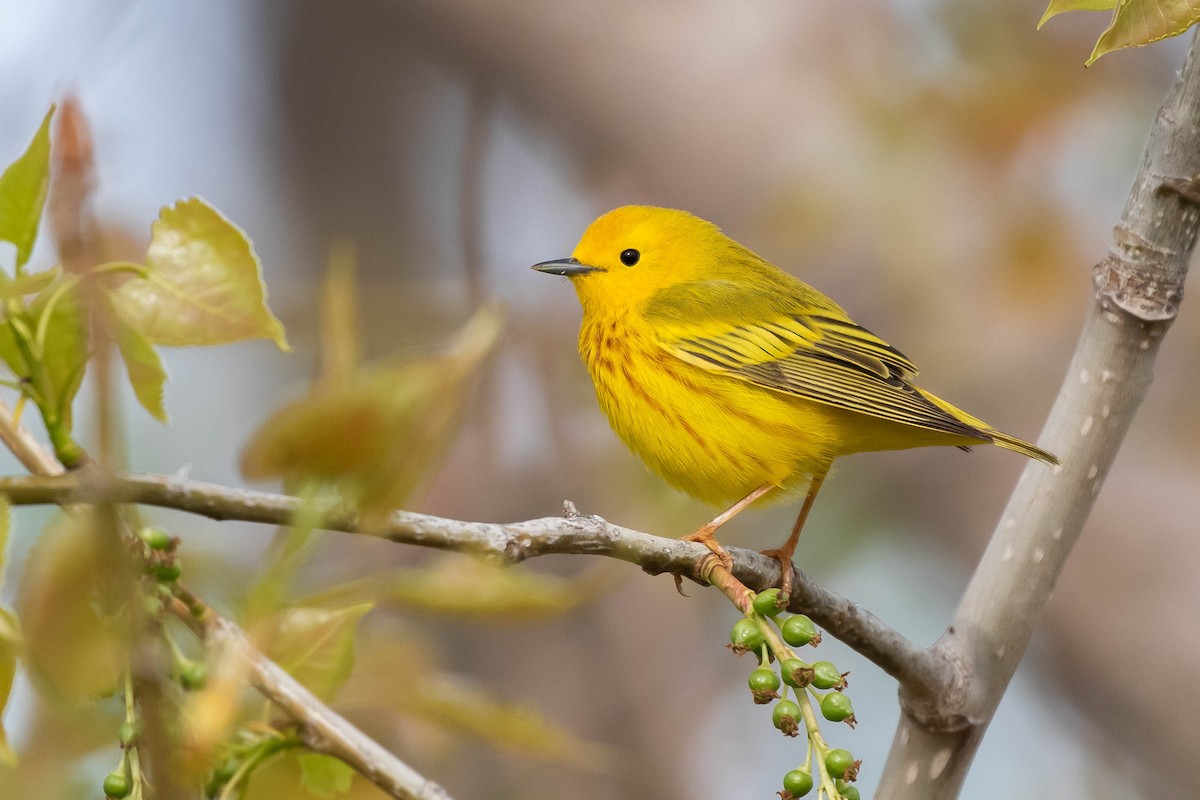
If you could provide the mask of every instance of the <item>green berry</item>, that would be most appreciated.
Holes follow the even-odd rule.
[[[129,795],[132,791],[131,778],[127,772],[124,762],[106,776],[103,782],[103,790],[106,796],[115,800],[121,800]]]
[[[825,690],[845,687],[846,683],[843,676],[838,670],[835,665],[827,661],[822,661],[812,664],[813,672],[812,684],[819,689]]]
[[[730,639],[733,650],[737,653],[748,652],[758,652],[764,642],[764,638],[756,623],[753,619],[743,618],[734,625],[730,634]]]
[[[861,794],[857,788],[843,780],[838,780],[836,784],[837,791],[841,796],[842,800],[861,800]]]
[[[803,688],[812,682],[812,668],[804,662],[798,659],[786,659],[780,665],[783,681],[788,685],[797,688]]]
[[[777,588],[771,588],[757,594],[753,602],[753,607],[755,612],[762,616],[772,618],[782,612],[783,608],[786,604],[786,596],[783,597],[783,602],[780,602],[780,590]]]
[[[162,551],[169,549],[172,545],[172,537],[163,529],[151,526],[148,526],[141,529],[139,536],[142,540],[150,549]]]
[[[806,645],[815,640],[819,642],[819,634],[815,625],[811,619],[802,614],[789,617],[782,625],[781,632],[783,639],[791,646],[797,647]]]
[[[132,746],[136,741],[140,733],[140,727],[137,723],[128,721],[121,724],[118,731],[119,739],[121,746],[127,748]]]
[[[809,793],[813,787],[814,783],[811,775],[808,771],[801,769],[794,769],[785,774],[783,781],[784,790],[789,793],[795,798],[803,797]]]
[[[170,583],[176,581],[181,575],[181,565],[177,562],[170,562],[155,566],[154,573],[157,580],[164,583]]]
[[[854,714],[850,698],[841,692],[831,692],[822,698],[820,706],[823,716],[828,720],[834,722],[853,720]]]
[[[203,663],[189,660],[184,662],[179,665],[179,679],[181,684],[185,689],[192,690],[197,690],[203,687],[206,680],[206,669]]]
[[[756,669],[750,674],[748,682],[756,704],[766,704],[776,697],[776,692],[780,686],[780,680],[773,670],[764,666]]]
[[[853,777],[857,772],[855,759],[850,751],[843,749],[833,749],[825,757],[825,766],[829,774],[836,779],[841,779],[849,775]]]
[[[776,704],[772,717],[774,726],[788,736],[796,736],[799,729],[799,721],[801,717],[801,710],[797,703],[790,700],[783,700]]]

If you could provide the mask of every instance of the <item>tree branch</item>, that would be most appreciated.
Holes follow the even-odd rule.
[[[1184,68],[1155,119],[1143,161],[1108,254],[1093,270],[1094,293],[1079,343],[1040,441],[1063,460],[1053,471],[1032,463],[1023,474],[947,631],[933,649],[964,668],[970,692],[950,697],[912,692],[910,685],[902,688],[903,714],[877,796],[881,800],[940,800],[957,797],[976,749],[1019,662],[1151,379],[1157,350],[1177,311],[1200,217],[1200,46],[1194,35]]]
[[[172,607],[177,616],[209,643],[229,647],[246,659],[250,684],[300,725],[302,741],[312,750],[337,757],[391,796],[400,800],[451,800],[442,787],[421,775],[331,709],[278,665],[258,651],[239,627],[196,600],[202,612],[198,620],[183,602]]]
[[[579,515],[570,507],[567,516],[504,524],[460,521],[404,511],[393,511],[383,524],[365,530],[352,512],[334,513],[324,520],[325,529],[373,535],[396,542],[496,557],[514,563],[545,554],[578,554],[607,556],[636,564],[652,574],[671,572],[704,582],[699,565],[710,551],[700,544],[655,536],[611,524],[598,517]],[[960,673],[945,653],[927,651],[858,606],[794,570],[794,589],[789,609],[808,614],[833,635],[881,667],[915,695],[937,695],[959,692]],[[121,502],[172,508],[220,520],[239,520],[280,525],[289,524],[299,504],[297,498],[151,474],[120,474],[109,490]],[[0,491],[15,505],[87,502],[88,485],[76,472],[57,477],[0,477]],[[779,584],[779,562],[754,551],[731,547],[736,578],[755,590]]]
[[[255,650],[244,633],[232,622],[218,615],[193,596],[192,605],[205,609],[202,633],[207,637],[231,644],[246,655],[250,670],[250,680],[254,687],[303,727],[305,744],[315,751],[337,756],[380,788],[400,800],[450,800],[444,789],[422,776],[331,709],[270,659]],[[0,401],[0,438],[34,476],[0,479],[7,483],[18,484],[25,480],[36,486],[40,482],[57,483],[69,490],[61,493],[62,501],[50,499],[39,502],[67,505],[83,495],[94,495],[91,499],[107,502],[121,502],[125,488],[125,480],[107,480],[99,487],[83,470],[67,473],[46,447],[17,422],[4,404]],[[179,616],[187,625],[202,624],[185,608]],[[159,481],[165,486],[169,481],[164,478]]]

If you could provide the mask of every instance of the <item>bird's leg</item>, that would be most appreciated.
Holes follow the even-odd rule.
[[[788,540],[780,547],[761,551],[763,555],[774,558],[779,561],[781,573],[780,584],[780,595],[790,595],[792,587],[792,559],[802,529],[826,474],[822,473],[813,475],[808,492]]]
[[[702,543],[711,550],[726,568],[732,570],[733,562],[732,557],[729,553],[715,538],[715,532],[723,525],[743,510],[775,487],[774,484],[764,484],[754,490],[697,530],[691,534],[681,538],[682,540]]]

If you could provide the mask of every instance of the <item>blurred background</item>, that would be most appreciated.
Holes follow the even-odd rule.
[[[652,477],[607,428],[574,347],[580,310],[568,282],[528,271],[529,263],[567,255],[591,218],[631,201],[687,208],[828,294],[923,367],[923,385],[1009,432],[1034,438],[1056,394],[1090,294],[1089,267],[1104,254],[1159,103],[1182,58],[1182,40],[1114,54],[1082,67],[1107,15],[1061,16],[1036,33],[1041,1],[904,0],[842,3],[506,0],[271,0],[165,4],[133,0],[0,0],[0,159],[15,159],[51,103],[73,92],[93,127],[98,171],[95,206],[115,256],[139,256],[159,206],[199,193],[248,231],[263,262],[271,302],[296,350],[285,356],[264,341],[214,350],[167,350],[169,428],[125,400],[132,467],[239,485],[238,450],[273,409],[302,395],[315,368],[317,293],[331,246],[356,248],[367,356],[419,353],[446,341],[485,297],[503,298],[510,321],[497,351],[466,397],[461,434],[406,507],[456,518],[504,521],[556,515],[564,499],[619,524],[673,537],[691,531],[713,513]],[[751,665],[722,649],[736,612],[717,593],[694,588],[682,599],[667,576],[651,578],[626,565],[558,556],[520,567],[526,591],[547,592],[543,606],[490,617],[434,614],[386,597],[361,626],[356,671],[336,707],[459,798],[767,798],[804,754],[802,744],[779,736],[744,688]],[[1127,798],[1200,796],[1193,714],[1200,705],[1196,520],[1200,518],[1195,317],[1187,306],[1161,352],[1156,380],[1027,656],[978,754],[963,797]],[[922,643],[933,642],[950,616],[1024,460],[988,447],[971,454],[940,448],[845,459],[818,501],[796,557],[804,570]],[[5,721],[23,767],[0,775],[0,798],[92,796],[115,757],[114,728],[94,713],[53,707],[20,675]],[[152,512],[182,539],[190,582],[219,607],[233,614],[273,531]],[[869,797],[883,766],[898,715],[893,681],[833,641],[824,655],[850,671],[859,729],[831,728],[830,739],[865,760],[859,785]],[[417,549],[328,533],[296,587],[300,597],[388,567],[471,571]],[[443,676],[450,693],[478,691],[517,714],[535,735],[512,736],[512,719],[470,729],[405,696],[414,673]],[[786,535],[794,507],[743,514],[726,535],[733,544],[769,547]],[[9,602],[45,511],[19,511],[4,600]],[[46,267],[57,258],[47,238],[32,263]]]

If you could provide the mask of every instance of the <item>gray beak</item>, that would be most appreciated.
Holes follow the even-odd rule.
[[[574,258],[563,258],[542,262],[534,265],[530,268],[544,273],[571,277],[589,274],[589,273],[605,271],[601,268],[583,264]]]

